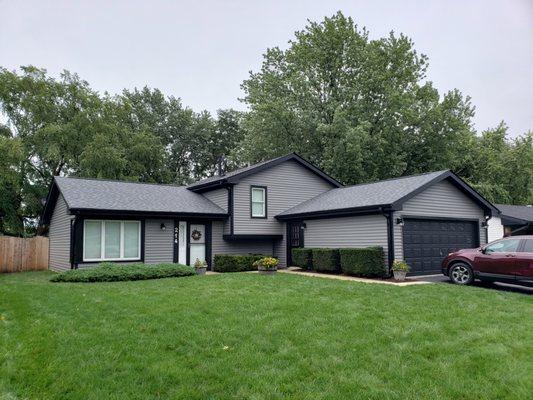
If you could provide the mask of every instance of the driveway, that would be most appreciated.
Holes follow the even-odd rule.
[[[516,285],[507,284],[503,283],[495,283],[476,281],[472,286],[480,287],[492,290],[506,291],[519,293],[533,295],[533,288]],[[417,276],[416,279],[427,282],[438,283],[452,284],[448,277],[438,274],[436,275]]]

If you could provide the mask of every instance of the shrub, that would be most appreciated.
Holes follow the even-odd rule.
[[[339,249],[323,248],[312,249],[312,263],[313,269],[317,271],[328,272],[340,272],[339,253]]]
[[[387,272],[385,265],[383,247],[369,247],[365,248],[360,248],[340,249],[340,262],[342,270],[345,274],[366,277],[382,277],[386,276]]]
[[[257,267],[253,265],[255,261],[257,261],[265,257],[270,257],[266,255],[248,254],[250,255],[236,255],[216,254],[214,257],[214,264],[213,269],[217,272],[233,272],[250,271],[257,270]]]
[[[195,268],[179,264],[155,264],[153,265],[140,263],[124,265],[106,262],[92,268],[76,269],[63,272],[53,276],[50,280],[53,282],[101,282],[124,281],[154,279],[195,275]]]
[[[292,264],[299,267],[310,271],[313,267],[312,259],[312,250],[314,249],[308,248],[293,248],[291,252]]]

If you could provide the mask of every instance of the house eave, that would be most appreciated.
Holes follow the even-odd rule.
[[[394,209],[391,204],[383,204],[381,205],[375,205],[364,207],[359,207],[339,209],[308,212],[285,215],[278,215],[274,217],[281,221],[286,221],[308,219],[331,218],[375,214],[381,214],[385,211],[389,210],[394,211]]]
[[[153,211],[131,210],[117,210],[101,209],[79,208],[70,208],[70,213],[74,215],[95,216],[113,216],[136,217],[159,218],[164,218],[177,219],[181,218],[186,219],[194,218],[198,219],[217,220],[224,220],[228,218],[228,213],[195,213],[183,212]]]
[[[230,242],[246,241],[263,240],[279,240],[283,239],[283,235],[279,235],[271,234],[273,235],[263,234],[224,234],[223,239]]]

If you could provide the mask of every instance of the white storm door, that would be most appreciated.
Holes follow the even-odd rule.
[[[205,245],[205,224],[191,224],[189,230],[190,256],[189,261],[189,265],[194,265],[197,259],[201,261],[205,261],[206,250]]]
[[[178,263],[186,265],[187,255],[187,223],[184,221],[179,221],[178,228]]]

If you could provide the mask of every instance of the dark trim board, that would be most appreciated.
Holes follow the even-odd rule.
[[[387,221],[387,247],[388,265],[389,275],[391,272],[395,257],[394,238],[394,224],[393,211],[389,211],[383,214]]]
[[[301,220],[333,218],[342,217],[356,216],[376,214],[382,214],[384,210],[388,209],[386,205],[382,205],[378,206],[362,207],[344,209],[326,210],[325,211],[295,214],[284,216],[286,215],[280,215],[274,217],[281,221],[296,221]]]
[[[222,238],[226,241],[232,241],[234,242],[239,241],[262,240],[281,240],[283,239],[283,235],[279,235],[271,234],[273,235],[251,234],[236,234],[232,235],[224,234]]]
[[[228,218],[228,213],[220,214],[204,214],[182,213],[172,213],[150,212],[139,211],[117,210],[107,210],[85,209],[69,209],[71,214],[75,215],[92,216],[101,216],[109,219],[142,218],[140,217],[159,219],[176,219],[185,220],[189,219],[206,220],[224,220]]]

